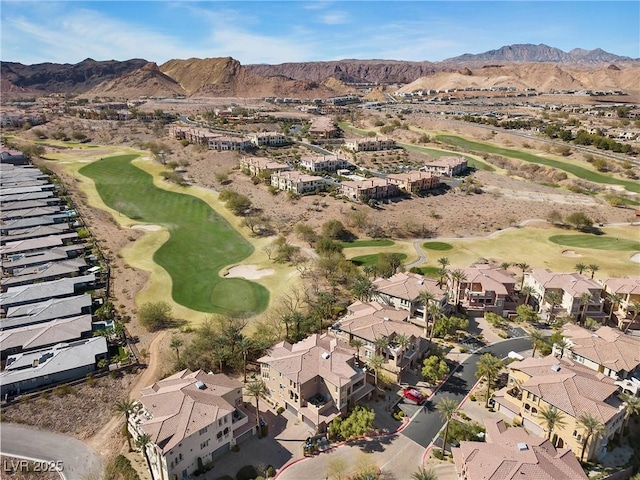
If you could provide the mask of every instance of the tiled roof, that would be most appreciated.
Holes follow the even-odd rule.
[[[334,327],[374,343],[376,338],[382,337],[386,338],[401,334],[409,337],[413,336],[417,338],[423,335],[423,328],[417,326],[407,321],[409,317],[409,312],[380,304],[376,302],[363,303],[358,301],[348,307],[349,314],[341,320]]]
[[[616,372],[623,370],[630,372],[640,365],[640,337],[634,337],[605,326],[594,332],[573,324],[566,324],[563,330],[563,336],[568,338],[573,344],[569,349],[582,357],[587,358]]]
[[[515,285],[516,279],[505,270],[501,268],[495,267],[488,265],[480,264],[475,266],[461,269],[465,273],[466,281],[461,282],[466,284],[480,283],[483,291],[492,291],[498,294],[507,295],[508,291],[505,285]]]
[[[377,292],[399,298],[415,302],[421,292],[427,291],[433,294],[438,301],[446,295],[446,291],[439,286],[436,280],[428,278],[418,274],[412,273],[398,273],[389,278],[378,278],[373,282],[373,286]]]
[[[521,371],[531,377],[521,385],[524,391],[529,391],[560,410],[575,418],[586,413],[593,415],[605,424],[617,414],[619,402],[614,395],[618,389],[613,379],[598,372],[589,369],[577,363],[565,358],[560,359],[552,356],[542,358],[529,358],[511,363],[509,369]]]
[[[464,469],[467,478],[471,480],[587,480],[587,478],[578,461],[570,449],[556,449],[549,440],[531,434],[521,427],[507,428],[502,420],[486,420],[486,442],[463,441],[458,448],[452,448],[456,469],[460,472]]]
[[[280,342],[270,349],[268,354],[257,360],[261,363],[265,363],[291,380],[301,384],[318,376],[322,377],[334,385],[341,386],[348,383],[357,372],[354,368],[354,359],[355,349],[351,348],[347,344],[325,334],[321,335],[314,334],[293,345],[287,342]]]
[[[591,293],[594,291],[601,291],[602,287],[596,281],[578,273],[558,273],[552,272],[547,269],[533,269],[528,274],[537,282],[547,289],[561,289],[574,297],[578,297],[584,293]]]
[[[625,278],[608,278],[602,282],[607,292],[625,295],[629,294],[634,295],[640,295],[640,276],[630,276]]]
[[[222,396],[234,390],[241,389],[243,385],[238,381],[232,379],[223,374],[207,374],[200,370],[193,372],[187,369],[166,378],[142,390],[140,401],[147,411],[151,413],[151,418],[143,422],[141,426],[145,433],[151,435],[151,440],[165,452],[171,449],[185,438],[215,422],[218,418],[234,411],[235,407]],[[197,388],[196,382],[204,382],[204,389]]]

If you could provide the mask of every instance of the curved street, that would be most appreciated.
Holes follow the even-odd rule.
[[[103,465],[100,456],[88,446],[76,438],[56,433],[28,428],[13,424],[3,423],[0,432],[0,451],[3,455],[62,463],[62,475],[69,480],[98,480],[102,478],[103,472]]]

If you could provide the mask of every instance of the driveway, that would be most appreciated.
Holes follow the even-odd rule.
[[[103,465],[101,459],[97,453],[84,443],[72,437],[56,433],[22,427],[15,424],[3,423],[0,432],[0,452],[9,456],[24,457],[37,460],[43,460],[57,462],[62,462],[63,474],[68,480],[88,480],[101,479],[103,474]]]

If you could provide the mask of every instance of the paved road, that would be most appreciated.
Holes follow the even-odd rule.
[[[19,426],[13,424],[3,423],[0,432],[0,452],[9,456],[17,456],[46,461],[62,462],[63,468],[63,474],[67,480],[98,480],[102,478],[103,468],[101,459],[97,453],[84,443],[72,437],[51,432],[36,430]]]
[[[402,434],[408,437],[425,448],[430,445],[444,424],[434,406],[443,398],[452,398],[459,402],[461,402],[478,380],[475,376],[479,356],[487,352],[494,354],[500,358],[505,358],[510,351],[523,351],[531,348],[531,341],[527,338],[516,338],[503,341],[483,348],[479,350],[462,363],[456,371],[427,403],[425,409],[417,413],[408,426],[403,430]]]

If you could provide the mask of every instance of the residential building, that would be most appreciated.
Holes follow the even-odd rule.
[[[362,138],[345,139],[343,148],[357,152],[362,151],[376,151],[392,149],[396,148],[396,142],[392,139],[384,137],[380,137],[370,138],[366,137]]]
[[[277,344],[258,360],[261,367],[261,376],[269,391],[268,397],[278,406],[282,406],[315,431],[324,431],[329,422],[347,411],[348,407],[372,392],[372,386],[366,383],[366,370],[359,365],[354,356],[355,349],[327,334],[314,334],[295,344],[283,342]]]
[[[609,441],[622,430],[625,416],[625,406],[617,396],[618,388],[613,379],[603,374],[592,370],[568,358],[557,358],[551,355],[543,358],[529,358],[508,364],[509,376],[508,385],[494,394],[496,408],[510,419],[514,419],[534,434],[550,437],[552,443],[558,448],[568,447],[579,457],[583,446],[584,432],[579,423],[579,418],[584,414],[590,414],[603,424],[605,431],[603,435],[591,437],[585,451],[585,460],[592,460],[601,458]],[[552,432],[548,432],[542,412],[550,409],[556,409],[562,412],[564,424],[555,426]]]
[[[200,370],[193,372],[187,369],[165,378],[142,390],[133,412],[129,415],[128,428],[134,440],[146,434],[151,438],[146,448],[154,480],[170,480],[178,478],[190,478],[198,470],[202,471],[203,467],[210,466],[233,446],[252,436],[256,427],[255,418],[242,408],[242,383],[223,374],[208,374]]]
[[[548,439],[532,434],[522,427],[508,428],[503,420],[492,420],[486,419],[485,424],[486,428],[485,441],[461,441],[459,447],[452,448],[454,462],[459,480],[493,480],[516,479],[556,480],[584,480],[588,479],[576,457],[569,448],[556,448]]]
[[[562,297],[558,306],[563,314],[576,318],[585,313],[584,317],[600,318],[604,316],[602,293],[602,286],[592,279],[579,273],[558,273],[552,272],[547,269],[533,269],[529,272],[525,272],[523,285],[532,287],[532,297],[541,309],[548,311],[551,307],[548,297],[549,292],[556,292]]]
[[[436,158],[434,161],[426,162],[424,166],[419,169],[423,171],[445,176],[454,176],[463,173],[467,168],[467,160],[462,157],[450,157],[444,156]]]
[[[341,340],[350,343],[357,339],[362,342],[361,351],[356,352],[359,358],[361,352],[366,362],[376,355],[383,357],[384,361],[383,368],[399,381],[403,373],[420,367],[422,359],[429,348],[429,343],[426,339],[426,329],[409,322],[409,314],[408,310],[391,307],[374,301],[365,303],[357,301],[347,307],[347,314],[336,322],[330,329],[331,333]],[[387,341],[385,347],[375,346],[378,338],[383,338]],[[399,341],[402,336],[405,340]]]
[[[324,155],[322,156],[306,156],[301,158],[299,164],[300,167],[314,173],[323,172],[334,172],[340,169],[346,169],[351,165],[347,160],[339,158],[337,155],[333,156]]]
[[[0,203],[4,204],[7,203],[21,201],[25,201],[41,199],[51,199],[55,196],[53,191],[45,190],[47,191],[40,191],[20,192],[16,193],[6,194],[0,191]]]
[[[251,143],[255,146],[259,147],[264,146],[282,146],[288,144],[288,140],[284,134],[279,132],[259,132],[257,133],[249,134],[249,139]]]
[[[314,117],[308,130],[308,134],[315,137],[322,138],[333,138],[338,136],[338,129],[335,123],[329,117]]]
[[[0,320],[0,330],[6,330],[53,320],[86,314],[90,314],[92,307],[92,299],[90,294],[86,293],[81,295],[62,298],[50,298],[44,301],[10,308],[7,310],[6,317]]]
[[[0,291],[4,292],[11,287],[52,280],[78,275],[87,265],[84,258],[78,258],[47,263],[43,265],[27,267],[14,270],[13,276],[8,276],[0,280]]]
[[[312,193],[318,190],[323,190],[326,186],[326,182],[322,177],[305,174],[297,171],[281,171],[283,172],[274,173],[271,177],[271,185],[277,187],[279,190],[290,191],[296,194]]]
[[[22,253],[45,250],[50,248],[73,244],[78,238],[78,233],[76,232],[71,231],[53,235],[32,239],[18,240],[6,243],[0,247],[0,256],[5,257],[22,254]]]
[[[41,265],[51,262],[75,258],[82,254],[85,250],[85,245],[81,244],[74,244],[64,246],[51,248],[48,250],[37,251],[24,254],[13,255],[7,259],[2,259],[0,263],[2,268],[3,273],[9,273],[13,274],[14,271],[27,267]]]
[[[5,368],[0,374],[0,396],[13,396],[53,384],[79,379],[96,370],[98,361],[108,357],[108,349],[106,339],[102,337],[94,337],[67,343],[61,343],[49,348],[12,355],[7,358]]]
[[[210,138],[208,143],[209,149],[221,151],[237,151],[249,149],[252,145],[250,140],[244,138],[227,136],[215,136]]]
[[[15,219],[0,223],[0,235],[7,235],[11,230],[22,229],[43,225],[59,224],[60,223],[68,225],[69,217],[65,212],[57,213],[59,214]]]
[[[3,235],[0,239],[0,245],[3,245],[9,242],[28,239],[45,237],[51,235],[57,235],[69,231],[68,225],[64,224],[51,224],[53,225],[37,226],[19,230],[11,230],[8,235]],[[1,208],[5,208],[4,203]]]
[[[95,284],[95,274],[82,275],[84,276],[66,278],[34,284],[17,286],[8,288],[6,292],[0,294],[0,308],[6,312],[8,308],[34,303],[53,298],[69,297],[79,293],[91,287]]]
[[[172,125],[169,129],[170,136],[178,140],[185,140],[193,144],[208,145],[210,139],[217,135],[205,129],[183,126]]]
[[[464,273],[464,278],[459,284],[451,278],[448,279],[448,288],[463,306],[469,310],[483,312],[492,312],[502,316],[505,310],[515,309],[516,305],[514,288],[516,283],[515,277],[502,268],[484,264],[478,264],[471,267],[458,269]]]
[[[392,183],[397,185],[401,188],[410,193],[413,192],[420,192],[430,190],[436,188],[440,183],[440,177],[430,172],[410,171],[410,172],[395,174],[391,174],[387,175],[387,179]]]
[[[252,176],[270,176],[274,173],[278,173],[282,171],[286,171],[291,169],[291,167],[284,163],[277,162],[271,159],[263,157],[250,157],[244,156],[240,161],[240,167],[244,170],[248,171]]]
[[[420,301],[420,296],[423,292],[427,292],[433,296],[432,304],[439,305],[445,312],[448,308],[448,293],[436,280],[414,273],[410,273],[400,272],[388,278],[377,278],[372,282],[373,290],[371,298],[378,303],[391,306],[399,309],[408,310],[411,317],[417,316],[424,319],[426,314],[424,302]]]
[[[569,323],[564,325],[562,333],[567,345],[563,347],[557,345],[553,345],[553,355],[570,358],[584,366],[608,376],[618,381],[627,380],[618,384],[636,395],[640,389],[640,337],[630,336],[608,326],[601,327],[594,332],[574,324]]]
[[[17,165],[27,165],[30,160],[22,152],[2,146],[0,150],[0,163],[4,164]],[[2,125],[5,126],[5,117],[2,117]]]
[[[599,282],[603,287],[605,296],[609,301],[609,308],[614,308],[614,313],[618,320],[618,328],[625,330],[629,328],[634,329],[640,328],[640,322],[637,317],[640,317],[640,309],[636,310],[640,303],[640,276],[631,276],[622,278],[608,278]],[[613,294],[618,295],[620,300],[616,305],[612,305],[611,298]]]
[[[398,196],[399,192],[398,186],[387,179],[374,177],[365,180],[349,181],[342,182],[340,189],[340,193],[352,200],[359,201],[363,199],[380,199]]]

